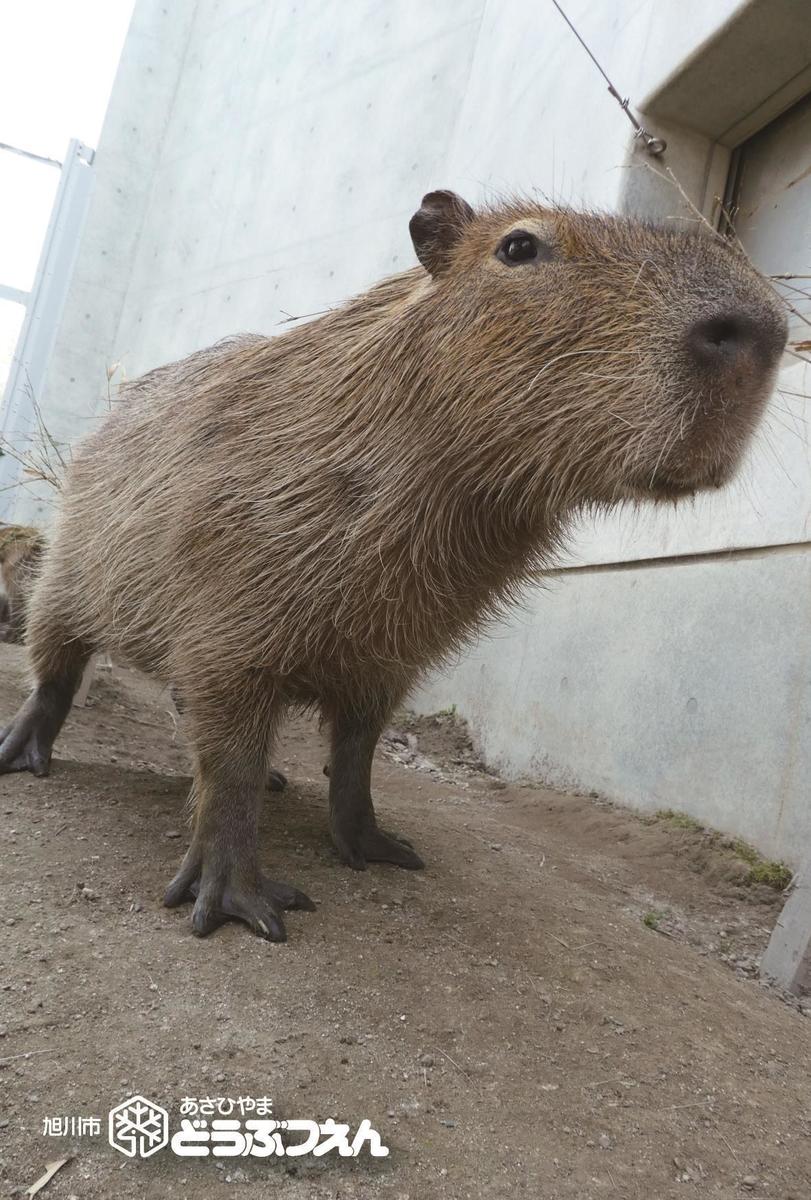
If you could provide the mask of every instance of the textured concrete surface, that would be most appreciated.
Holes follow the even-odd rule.
[[[40,403],[50,431],[60,440],[72,441],[86,431],[99,412],[106,411],[107,371],[123,353],[116,341],[122,309],[138,247],[145,207],[151,190],[176,83],[178,70],[195,5],[189,0],[166,6],[155,0],[138,0],[124,48],[95,160],[95,186],[74,276]],[[18,519],[31,509],[20,503]]]

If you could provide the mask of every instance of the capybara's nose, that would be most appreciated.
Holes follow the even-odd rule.
[[[766,314],[762,319],[739,312],[726,312],[711,317],[703,318],[693,323],[688,330],[687,341],[690,351],[698,365],[706,369],[722,370],[743,365],[760,365],[764,370],[773,367],[785,347],[786,337],[785,323]]]

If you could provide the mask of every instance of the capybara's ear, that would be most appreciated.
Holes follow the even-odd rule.
[[[469,204],[453,192],[446,190],[438,190],[426,194],[423,198],[419,209],[410,220],[409,229],[418,260],[432,276],[440,275],[449,263],[452,249],[462,234],[466,225],[474,218],[474,212]]]

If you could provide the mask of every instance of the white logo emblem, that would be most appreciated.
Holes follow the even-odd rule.
[[[108,1121],[108,1133],[110,1145],[126,1156],[147,1158],[168,1144],[168,1112],[139,1094],[125,1101],[110,1111]]]

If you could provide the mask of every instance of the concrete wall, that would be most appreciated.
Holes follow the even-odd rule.
[[[577,204],[685,214],[680,194],[629,151],[629,126],[588,59],[551,5],[517,0],[308,0],[270,5],[266,0],[139,0],[98,153],[96,194],[77,275],[42,406],[57,435],[74,436],[98,413],[108,365],[121,361],[128,377],[242,329],[281,333],[287,318],[322,310],[381,276],[414,264],[406,225],[424,190],[452,186],[473,202],[501,191],[526,191]],[[454,703],[468,716],[489,760],[509,773],[529,773],[640,805],[681,807],[794,860],[811,832],[801,784],[809,713],[808,676],[801,661],[811,638],[806,561],[800,548],[761,557],[718,558],[716,551],[807,541],[811,509],[811,475],[798,398],[784,397],[736,489],[679,514],[625,514],[582,529],[567,561],[589,565],[528,598],[528,612],[414,699],[422,709]],[[714,88],[719,30],[749,53],[753,44],[767,45],[789,0],[613,0],[568,0],[567,10],[622,91],[645,105],[671,141],[667,157],[697,205],[706,209],[723,182],[730,151],[721,127],[736,107],[760,104],[754,71],[728,71]],[[708,553],[707,561],[664,568],[645,565],[650,558]],[[678,91],[686,63],[692,83]],[[808,389],[795,377],[788,391]]]
[[[97,412],[107,410],[107,371],[121,351],[117,340],[122,311],[138,249],[146,207],[151,191],[194,9],[188,0],[168,6],[156,0],[138,0],[123,51],[94,164],[95,185],[76,268],[40,402],[51,433],[60,440],[72,441],[82,434]]]
[[[647,811],[673,807],[755,844],[765,853],[799,865],[809,847],[808,781],[811,771],[811,560],[805,547],[782,551],[750,551],[729,557],[566,573],[529,597],[525,611],[508,624],[497,625],[451,673],[437,676],[415,699],[416,708],[427,713],[455,705],[470,721],[486,761],[507,776],[532,776],[569,791],[594,792]]]

